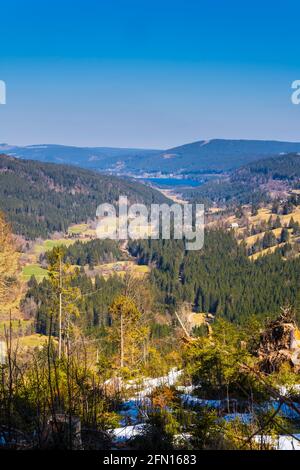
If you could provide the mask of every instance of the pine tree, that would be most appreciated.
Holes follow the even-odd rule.
[[[296,292],[294,304],[294,308],[295,312],[296,320],[298,323],[299,325],[300,321],[300,289],[298,288]]]
[[[140,326],[141,320],[141,313],[138,309],[135,304],[130,298],[120,294],[115,300],[109,309],[109,313],[111,317],[111,321],[110,338],[118,351],[119,366],[123,368],[126,366],[134,366],[143,353],[142,348],[144,341],[148,334],[148,328],[144,326]]]
[[[69,352],[71,328],[71,324],[72,318],[79,315],[79,311],[76,302],[80,296],[80,290],[76,287],[74,287],[73,282],[75,277],[73,271],[69,265],[63,262],[64,256],[64,250],[61,246],[53,249],[49,257],[49,265],[48,269],[50,282],[54,292],[54,300],[56,307],[58,323],[58,334],[59,338],[58,351],[59,359],[62,355],[62,343],[64,338],[68,353]]]
[[[273,215],[274,214],[278,214],[280,209],[280,207],[279,200],[278,202],[277,200],[273,202],[271,211]]]
[[[280,243],[284,243],[289,241],[289,233],[287,228],[282,228],[281,234],[280,237]]]
[[[252,204],[251,209],[251,216],[256,216],[258,213],[258,208],[257,204]]]
[[[279,228],[281,227],[281,223],[280,218],[278,215],[274,223],[274,229]]]
[[[294,234],[292,235],[299,235],[300,233],[300,227],[299,222],[295,222],[292,233]]]
[[[272,231],[269,231],[265,232],[262,243],[264,249],[271,247],[277,244],[277,241],[275,236],[273,232]]]
[[[273,220],[272,216],[270,216],[267,223],[268,229],[271,230],[273,229]]]
[[[293,217],[291,217],[288,228],[293,229],[295,225],[295,222]]]

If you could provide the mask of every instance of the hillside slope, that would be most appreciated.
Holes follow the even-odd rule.
[[[120,195],[127,195],[130,202],[141,202],[146,204],[168,202],[168,199],[156,190],[131,180],[122,180],[116,177],[101,175],[91,171],[70,166],[52,164],[26,160],[21,160],[4,155],[0,155],[0,209],[4,211],[11,222],[15,233],[23,235],[29,238],[46,237],[53,231],[65,231],[71,223],[77,223],[95,218],[97,205],[105,202],[112,203],[117,201]]]
[[[256,180],[265,181],[269,179],[283,180],[287,180],[291,182],[295,180],[298,181],[300,178],[300,154],[290,154],[288,155],[282,155],[277,157],[258,160],[242,167],[233,174],[234,179],[245,180],[249,181],[249,179]]]
[[[300,156],[297,154],[289,154],[275,157],[258,160],[243,166],[231,172],[227,177],[206,183],[199,187],[189,190],[183,191],[184,196],[194,201],[210,203],[212,201],[218,204],[243,203],[250,203],[268,199],[268,194],[271,190],[276,191],[276,189],[298,187],[300,183]]]

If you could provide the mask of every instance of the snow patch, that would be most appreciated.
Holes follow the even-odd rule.
[[[271,436],[255,436],[254,440],[258,443],[262,443],[262,444],[271,446],[277,450],[300,450],[300,434],[295,434],[291,436],[287,435],[281,435],[276,438],[275,438]]]
[[[140,435],[142,434],[144,430],[146,425],[144,424],[139,424],[137,425],[127,426],[113,429],[112,431],[114,438],[114,442],[119,442],[126,441],[134,437],[135,436]]]

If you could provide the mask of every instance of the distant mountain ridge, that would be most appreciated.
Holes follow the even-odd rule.
[[[11,156],[47,162],[70,164],[86,168],[102,171],[112,171],[116,173],[141,173],[145,172],[182,173],[228,172],[256,160],[277,156],[284,154],[300,152],[300,142],[288,142],[261,140],[236,140],[214,139],[212,140],[203,140],[164,150],[99,147],[76,147],[50,144],[34,145],[23,147],[0,144],[0,150]]]
[[[300,143],[283,142],[275,141],[245,140],[233,140],[215,139],[207,141],[200,141],[173,148],[160,155],[155,155],[147,161],[149,169],[159,167],[163,171],[171,171],[174,167],[192,172],[217,171],[215,172],[229,171],[256,160],[268,157],[271,157],[286,153],[300,152]]]
[[[102,147],[82,147],[48,144],[44,144],[25,146],[16,146],[5,144],[0,144],[0,151],[8,155],[18,158],[41,161],[50,163],[69,164],[79,166],[83,168],[105,170],[121,168],[123,164],[129,165],[134,159],[141,158],[150,157],[155,154],[161,152],[161,150],[134,149]]]

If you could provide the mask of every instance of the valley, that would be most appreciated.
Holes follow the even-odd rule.
[[[210,2],[202,0],[178,1],[28,1],[12,0],[1,3],[0,52],[1,73],[0,88],[0,449],[11,467],[15,459],[30,464],[57,466],[65,454],[67,464],[93,468],[114,464],[137,469],[143,465],[202,466],[271,465],[293,465],[294,450],[300,450],[300,132],[298,37],[300,2]]]
[[[298,285],[300,277],[300,209],[298,160],[296,155],[261,160],[219,175],[191,178],[119,178],[66,166],[62,176],[59,166],[1,156],[1,206],[13,229],[13,235],[3,217],[4,249],[17,260],[11,277],[2,272],[6,295],[0,309],[0,347],[25,376],[32,373],[33,364],[38,364],[40,374],[47,374],[52,366],[44,362],[48,356],[60,369],[63,380],[54,375],[56,385],[44,377],[45,388],[41,400],[49,400],[49,386],[57,386],[57,393],[64,394],[64,379],[86,401],[76,375],[83,373],[84,387],[92,387],[99,404],[94,404],[101,419],[99,434],[93,446],[138,449],[154,433],[160,436],[162,448],[170,449],[191,446],[210,448],[216,445],[214,436],[203,444],[194,444],[199,428],[198,418],[219,423],[215,439],[225,439],[225,447],[239,448],[245,444],[250,449],[280,447],[269,438],[281,422],[280,438],[286,447],[297,441],[299,417],[298,402],[299,319],[300,315]],[[95,207],[107,198],[114,203],[124,191],[132,202],[179,204],[205,202],[205,247],[198,252],[186,251],[183,240],[139,239],[126,242],[97,239]],[[275,413],[262,440],[248,439],[251,434],[255,437],[258,419],[268,423],[270,413]],[[269,338],[267,348],[264,342],[273,323],[282,325],[283,335],[279,342]],[[94,426],[83,408],[72,398],[77,415],[85,426]],[[289,399],[280,394],[280,387],[290,387]],[[286,331],[292,331],[293,341],[284,336]],[[15,376],[17,387],[15,393],[17,401],[20,383]],[[88,446],[86,436],[82,432],[83,446]],[[71,363],[75,376],[67,370]],[[182,440],[181,434],[193,436]]]

